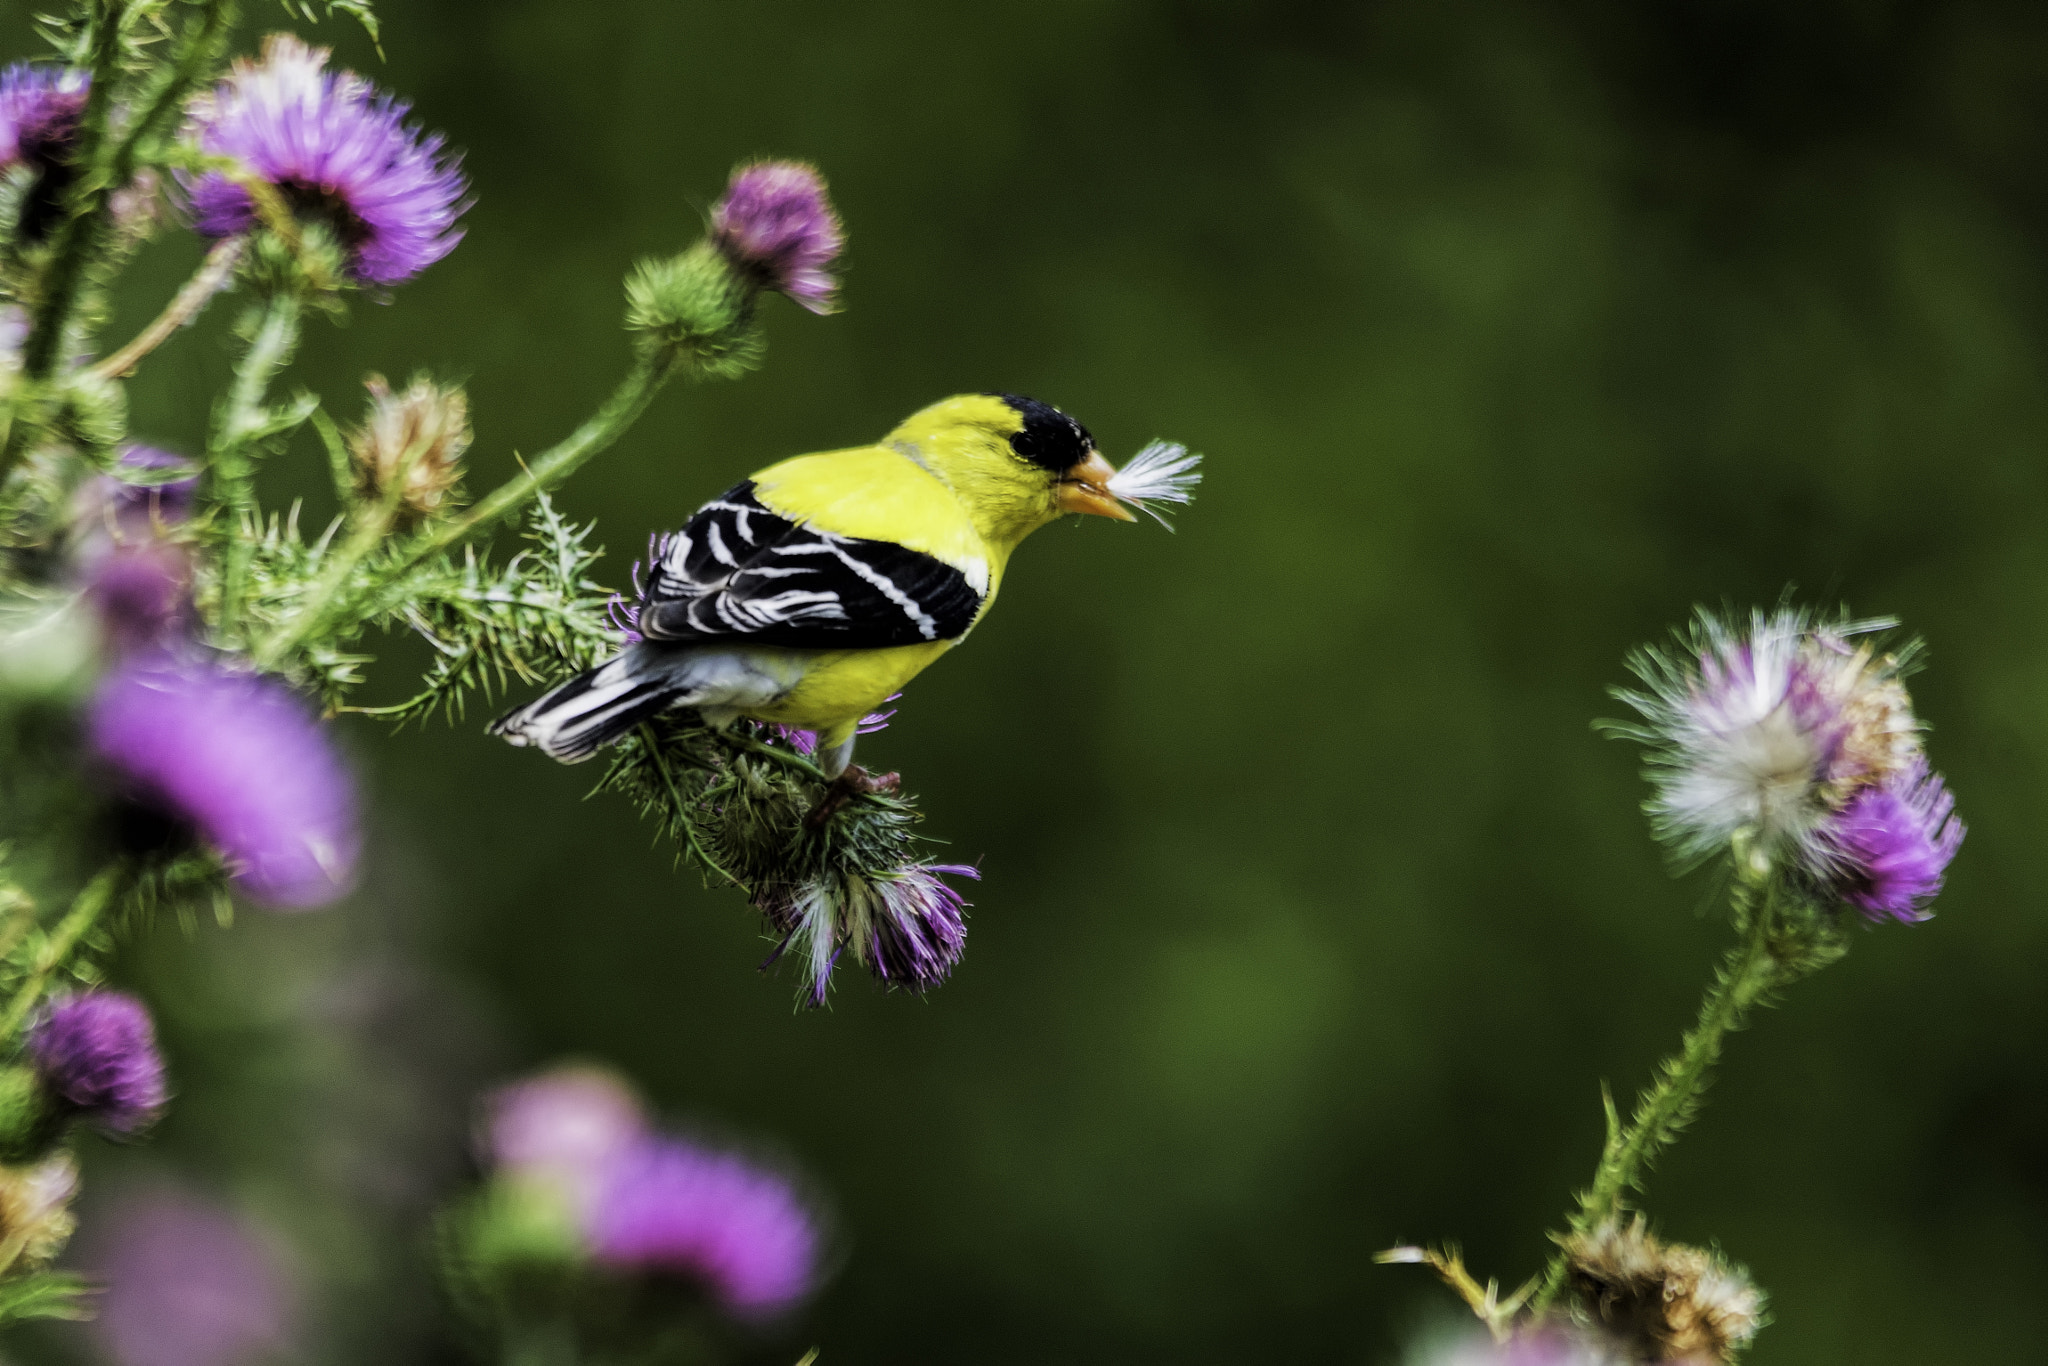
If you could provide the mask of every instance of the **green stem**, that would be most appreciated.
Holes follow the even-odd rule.
[[[99,379],[125,378],[148,354],[194,320],[215,295],[225,288],[243,252],[247,240],[240,235],[217,241],[195,273],[159,315],[123,348],[91,367],[90,373]]]
[[[433,554],[458,545],[510,515],[539,492],[558,485],[583,464],[618,440],[637,420],[679,367],[678,355],[671,348],[643,353],[604,404],[569,436],[524,466],[521,471],[461,514],[419,537],[396,559],[392,571],[394,580]]]
[[[160,68],[156,83],[133,104],[142,111],[132,119],[118,145],[108,150],[106,128],[115,97],[122,56],[121,31],[129,0],[104,0],[92,49],[92,83],[81,119],[77,155],[81,174],[73,186],[65,220],[58,228],[23,351],[23,384],[41,387],[57,369],[92,263],[104,241],[112,193],[130,182],[145,145],[182,113],[187,95],[211,64],[233,23],[234,0],[209,0],[199,16],[186,25],[170,62]],[[0,431],[0,479],[4,477],[22,453],[33,423],[15,423],[11,398]]]
[[[12,1039],[41,997],[51,977],[68,959],[80,941],[92,928],[114,897],[122,878],[122,869],[117,866],[104,869],[83,888],[38,955],[33,969],[0,1016],[0,1039]]]
[[[1622,1129],[1609,1102],[1609,1138],[1590,1187],[1584,1192],[1570,1227],[1581,1234],[1616,1216],[1626,1195],[1640,1186],[1643,1168],[1672,1143],[1692,1115],[1718,1061],[1725,1036],[1743,1025],[1749,1010],[1767,995],[1779,978],[1779,964],[1769,944],[1776,909],[1773,883],[1761,906],[1747,905],[1742,936],[1703,998],[1697,1023],[1683,1038],[1680,1050],[1661,1066],[1658,1081],[1641,1093],[1631,1124]],[[1531,1309],[1540,1314],[1562,1289],[1568,1272],[1568,1260],[1561,1251],[1551,1259]],[[1736,896],[1747,899],[1751,890],[1739,885]]]
[[[266,400],[269,383],[288,364],[298,339],[301,310],[297,297],[282,291],[268,299],[251,344],[236,369],[233,384],[220,412],[207,458],[215,499],[224,512],[221,533],[227,540],[218,625],[223,636],[233,632],[240,615],[253,548],[246,522],[256,509],[253,486],[255,445],[270,424]]]
[[[80,119],[76,156],[80,174],[70,188],[64,221],[60,224],[22,355],[24,381],[43,383],[55,369],[83,284],[87,266],[103,232],[108,200],[114,187],[112,158],[106,154],[107,119],[114,102],[122,58],[121,32],[129,0],[100,0],[93,34],[91,54],[91,86]]]

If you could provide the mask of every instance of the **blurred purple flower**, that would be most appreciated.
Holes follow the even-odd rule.
[[[85,589],[115,650],[126,653],[162,646],[181,634],[189,619],[190,565],[183,549],[160,539],[136,544],[118,545],[92,563],[86,574]]]
[[[1875,921],[1888,917],[1907,922],[1925,919],[1924,907],[1940,890],[1946,868],[1953,859],[1967,830],[1954,813],[1954,800],[1941,779],[1919,759],[1882,786],[1863,788],[1824,831],[1833,858],[1828,871],[1842,898]]]
[[[236,886],[257,901],[294,908],[319,906],[347,892],[360,846],[351,781],[324,729],[292,694],[273,680],[195,663],[174,663],[159,657],[125,661],[103,678],[86,718],[92,747],[131,786],[134,796],[191,826],[226,859]]]
[[[0,168],[23,164],[44,172],[68,157],[90,89],[90,73],[78,69],[17,61],[0,72]]]
[[[879,884],[881,908],[873,918],[867,956],[869,968],[883,981],[920,993],[943,982],[964,954],[966,929],[963,898],[937,875],[942,874],[980,880],[979,870],[969,865],[933,865],[907,868],[902,873]]]
[[[106,1358],[117,1366],[236,1366],[291,1357],[296,1325],[296,1292],[268,1240],[257,1229],[222,1207],[167,1186],[131,1195],[87,1222],[87,1238],[94,1247],[89,1265],[106,1283],[91,1330]]]
[[[73,68],[17,62],[0,73],[0,170],[26,166],[37,178],[20,202],[16,232],[24,241],[43,241],[57,222],[64,195],[77,174],[71,163],[78,128],[90,89],[90,74]]]
[[[164,1068],[148,1011],[140,1001],[124,993],[100,990],[83,993],[55,1003],[36,1021],[27,1040],[27,1051],[49,1092],[64,1110],[115,1135],[129,1136],[151,1123],[166,1102]]]
[[[260,64],[240,59],[213,93],[195,102],[193,114],[203,150],[237,159],[252,173],[273,184],[297,213],[326,221],[347,254],[352,275],[370,285],[391,285],[404,281],[446,255],[461,238],[454,221],[464,210],[467,187],[456,157],[444,154],[444,140],[403,122],[409,107],[352,72],[327,72],[328,49],[309,47],[289,34],[268,37]],[[248,231],[257,220],[248,192],[220,173],[208,173],[189,188],[195,226],[203,236],[221,238]]]
[[[819,1225],[790,1180],[778,1172],[736,1154],[713,1151],[676,1138],[654,1138],[641,1143],[614,1164],[588,1224],[587,1235],[594,1257],[611,1268],[680,1277],[698,1285],[711,1299],[737,1318],[767,1318],[793,1307],[811,1291],[818,1273],[822,1239]]]
[[[628,1083],[610,1070],[592,1066],[573,1065],[553,1069],[496,1091],[485,1101],[484,1156],[499,1169],[535,1175],[556,1182],[568,1193],[580,1211],[587,1212],[603,1186],[611,1166],[649,1136],[648,1122],[641,1102]]]
[[[823,179],[814,168],[797,162],[765,161],[737,168],[712,215],[712,240],[734,266],[754,279],[761,287],[782,292],[815,314],[831,312],[837,283],[829,270],[845,242],[841,225],[829,201]]]

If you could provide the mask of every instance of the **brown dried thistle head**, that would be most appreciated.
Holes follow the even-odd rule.
[[[1564,1241],[1574,1294],[1585,1317],[1644,1362],[1731,1363],[1763,1324],[1764,1296],[1743,1271],[1706,1250],[1655,1240],[1641,1216],[1624,1225],[1615,1220]]]
[[[439,385],[425,375],[417,375],[404,391],[394,394],[382,376],[373,374],[364,380],[372,401],[363,424],[347,436],[359,488],[372,499],[396,495],[399,507],[421,517],[436,512],[460,479],[462,457],[472,440],[465,393],[458,387]]]

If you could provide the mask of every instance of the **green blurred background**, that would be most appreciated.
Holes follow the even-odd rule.
[[[343,724],[375,795],[376,868],[346,909],[141,945],[125,970],[162,1004],[184,1102],[152,1150],[94,1156],[107,1169],[170,1163],[271,1210],[292,1234],[333,1359],[436,1360],[419,1213],[459,1184],[470,1088],[565,1053],[613,1060],[674,1114],[775,1138],[835,1196],[845,1266],[773,1361],[815,1342],[831,1363],[1384,1361],[1450,1301],[1417,1270],[1370,1264],[1394,1241],[1458,1238],[1478,1271],[1520,1281],[1597,1152],[1600,1080],[1631,1091],[1676,1038],[1725,936],[1707,877],[1672,882],[1643,828],[1636,754],[1592,733],[1626,652],[1704,603],[1769,604],[1782,592],[1904,618],[1932,647],[1915,692],[1973,832],[1931,924],[1882,929],[1735,1040],[1706,1118],[1655,1174],[1646,1205],[1675,1238],[1721,1242],[1775,1297],[1754,1363],[2016,1361],[2038,1354],[2048,1239],[2048,921],[2025,870],[2048,816],[2048,9],[2018,0],[1832,0],[945,3],[388,0],[383,60],[346,24],[307,27],[464,147],[477,198],[462,248],[392,300],[312,333],[299,375],[349,413],[363,371],[466,376],[482,486],[574,425],[624,365],[619,278],[637,257],[686,245],[736,158],[799,155],[825,168],[852,233],[843,315],[818,320],[777,302],[767,368],[742,384],[676,390],[561,498],[600,526],[615,582],[651,534],[774,457],[870,440],[922,403],[958,390],[1015,389],[1068,408],[1119,457],[1162,435],[1208,453],[1208,480],[1175,534],[1090,521],[1040,533],[970,646],[919,680],[863,759],[903,770],[950,855],[982,865],[967,961],[924,1002],[845,973],[829,1012],[797,1013],[740,898],[702,890],[619,798],[583,799],[593,777],[486,740],[479,722],[392,737],[360,717]],[[223,308],[130,386],[138,433],[190,446],[226,359]],[[173,233],[131,275],[116,336],[149,313],[198,256]],[[390,641],[376,693],[398,696],[419,653]],[[318,484],[313,451],[273,491]],[[8,53],[32,51],[16,4]]]

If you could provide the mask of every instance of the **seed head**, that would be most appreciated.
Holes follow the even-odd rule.
[[[1641,1216],[1625,1225],[1613,1220],[1563,1243],[1579,1307],[1594,1326],[1615,1336],[1638,1361],[1720,1363],[1732,1361],[1764,1323],[1764,1296],[1742,1271],[1709,1252],[1683,1245],[1663,1243],[1651,1236]]]
[[[347,437],[360,489],[371,500],[395,495],[400,507],[420,517],[436,512],[460,480],[461,458],[471,443],[466,394],[459,387],[441,386],[425,375],[417,375],[405,390],[394,395],[381,375],[372,375],[364,381],[371,400],[364,422]]]

